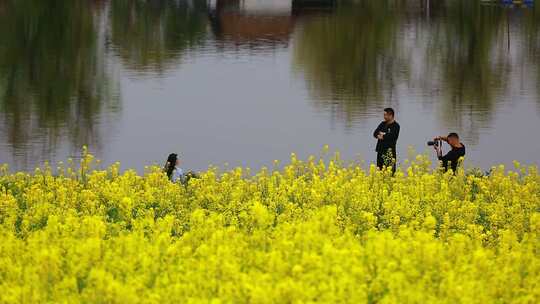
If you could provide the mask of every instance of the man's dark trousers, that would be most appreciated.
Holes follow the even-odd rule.
[[[392,166],[392,170],[395,174],[396,168],[396,164],[397,156],[396,149],[394,148],[390,148],[386,150],[385,149],[384,153],[380,152],[377,153],[377,167],[382,170],[385,166],[386,167]]]

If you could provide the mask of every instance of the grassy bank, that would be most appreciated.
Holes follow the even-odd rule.
[[[332,303],[538,303],[540,298],[540,176],[536,168],[514,167],[512,173],[499,166],[488,176],[459,174],[455,176],[432,171],[427,160],[419,157],[394,177],[371,168],[367,172],[356,166],[344,166],[336,159],[324,162],[314,159],[305,162],[294,159],[280,171],[263,170],[249,175],[242,168],[223,173],[210,169],[186,187],[170,183],[158,168],[148,168],[143,177],[131,171],[120,173],[117,165],[104,170],[92,170],[92,156],[86,155],[80,165],[61,168],[53,175],[50,170],[39,170],[32,174],[8,172],[5,168],[0,175],[0,303],[196,303],[302,303],[314,301]]]

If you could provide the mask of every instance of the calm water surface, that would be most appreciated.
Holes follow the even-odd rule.
[[[394,106],[402,131],[398,146],[400,162],[407,157],[409,147],[424,153],[426,141],[436,135],[457,131],[468,148],[467,164],[486,169],[497,163],[509,164],[514,160],[537,165],[540,153],[540,7],[506,7],[482,4],[472,0],[398,0],[344,1],[326,5],[310,5],[292,0],[134,1],[123,0],[62,1],[0,0],[0,163],[8,163],[13,170],[31,170],[46,160],[55,162],[78,156],[83,145],[107,164],[120,160],[123,168],[142,169],[145,165],[163,162],[169,152],[176,151],[183,155],[185,168],[203,170],[211,164],[254,167],[271,166],[274,159],[286,161],[294,151],[302,158],[318,153],[326,143],[348,160],[361,159],[373,162],[375,142],[371,134],[381,119],[383,107]]]

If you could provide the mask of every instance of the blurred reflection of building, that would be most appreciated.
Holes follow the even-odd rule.
[[[90,6],[92,10],[100,10],[104,8],[105,8],[109,1],[110,0],[93,0],[91,1],[90,2]]]
[[[333,12],[336,7],[337,3],[335,0],[292,0],[292,11],[293,15],[297,16],[315,15],[319,15],[323,13],[329,13]]]
[[[498,0],[500,1],[494,0],[484,0],[479,3],[484,6],[498,6],[510,8],[529,8],[534,7],[534,0]]]
[[[216,0],[211,2],[210,13],[210,18],[213,31],[218,41],[227,44],[231,44],[239,46],[257,47],[261,46],[273,48],[287,46],[289,41],[290,36],[294,28],[295,19],[292,15],[292,4],[290,0],[247,0],[243,1],[237,0]]]
[[[329,8],[333,7],[334,0],[212,0],[209,9],[212,29],[217,41],[229,45],[242,46],[250,48],[268,48],[272,49],[282,47],[287,47],[298,17],[306,14],[318,12],[323,8]]]

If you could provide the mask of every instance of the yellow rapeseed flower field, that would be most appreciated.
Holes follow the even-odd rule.
[[[540,303],[540,175],[535,167],[525,168],[518,164],[510,171],[501,166],[494,168],[489,175],[459,173],[455,176],[431,170],[427,158],[420,156],[395,174],[343,164],[337,157],[324,161],[317,158],[301,161],[295,157],[283,168],[249,173],[240,168],[224,172],[211,168],[186,186],[170,183],[159,168],[148,168],[142,177],[131,170],[121,173],[118,164],[106,169],[95,169],[95,161],[87,153],[80,164],[69,163],[53,170],[46,168],[31,173],[9,173],[6,167],[0,170],[0,303],[403,303]]]

